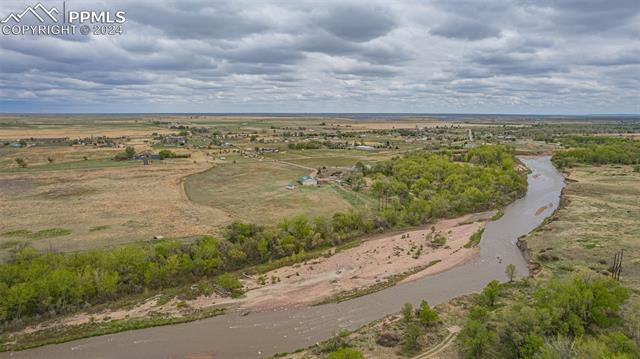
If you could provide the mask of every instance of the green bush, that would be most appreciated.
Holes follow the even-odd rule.
[[[20,158],[16,158],[15,161],[18,165],[18,166],[22,168],[26,168],[27,167],[27,163],[24,159]]]
[[[177,155],[173,152],[169,150],[162,150],[160,151],[159,152],[159,156],[161,160],[163,160],[169,158],[175,158],[176,156]]]
[[[225,290],[229,291],[232,296],[236,296],[242,293],[241,288],[242,290],[242,285],[235,275],[229,273],[225,273],[217,277],[215,282],[219,286]]]
[[[332,352],[327,355],[327,359],[364,359],[364,355],[359,351],[353,348],[342,348],[338,350],[333,352]]]

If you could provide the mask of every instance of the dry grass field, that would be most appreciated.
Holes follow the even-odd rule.
[[[264,224],[272,224],[283,218],[299,215],[314,216],[331,216],[336,212],[349,210],[352,206],[343,191],[332,185],[313,187],[303,187],[296,182],[299,177],[310,173],[309,169],[280,161],[276,162],[264,160],[222,164],[202,173],[190,176],[185,179],[184,187],[189,198],[196,203],[221,210],[235,220]],[[291,183],[297,187],[291,191],[285,187]]]
[[[129,136],[136,137],[147,136],[153,133],[170,133],[174,132],[164,127],[151,123],[155,118],[114,116],[113,117],[97,116],[26,116],[3,115],[0,118],[0,140],[12,140],[18,138],[57,138],[68,137],[72,139],[94,136],[103,136],[114,137]]]
[[[87,146],[57,146],[53,147],[34,147],[12,148],[4,148],[0,149],[0,172],[16,171],[19,167],[15,161],[15,158],[23,158],[29,166],[22,172],[62,169],[73,167],[72,163],[87,161],[89,162],[82,167],[89,168],[93,164],[97,167],[102,167],[97,163],[109,161],[113,167],[123,164],[111,160],[117,152],[122,152],[122,148],[103,148]],[[49,164],[49,157],[54,161]],[[107,164],[103,164],[102,168]]]
[[[0,146],[0,217],[0,256],[19,242],[28,242],[37,249],[80,250],[151,239],[155,236],[185,238],[205,234],[216,234],[226,225],[235,220],[268,224],[294,215],[330,216],[337,212],[373,204],[371,198],[334,184],[303,188],[296,183],[298,177],[312,173],[310,169],[325,166],[347,168],[359,161],[369,163],[390,157],[394,153],[334,150],[285,151],[260,159],[231,154],[227,161],[215,160],[211,151],[191,145],[173,152],[191,155],[191,159],[156,161],[150,166],[143,166],[140,161],[115,161],[111,159],[124,148],[69,145],[32,145],[17,148],[6,145],[19,139],[67,138],[74,139],[95,136],[119,137],[120,146],[133,146],[138,152],[152,148],[152,134],[178,133],[179,129],[168,129],[169,124],[184,124],[237,133],[260,133],[264,137],[274,127],[296,130],[302,126],[318,133],[331,127],[324,119],[276,118],[248,118],[209,116],[81,116],[6,116],[0,116],[0,139],[6,146]],[[238,148],[253,147],[246,138],[236,139]],[[337,121],[342,128],[350,127],[351,120]],[[21,168],[15,159],[25,160],[27,168]],[[296,190],[286,190],[288,183],[296,184]]]
[[[583,268],[605,273],[613,263],[615,252],[624,249],[624,259],[621,279],[623,284],[635,289],[640,289],[640,173],[634,172],[630,166],[586,166],[569,169],[568,184],[565,190],[565,204],[557,213],[554,220],[527,238],[527,243],[537,261],[557,272],[577,271]]]
[[[37,248],[51,248],[65,250],[78,250],[150,239],[155,235],[170,237],[183,237],[214,232],[222,225],[228,223],[230,219],[225,212],[189,201],[182,190],[181,181],[185,175],[205,170],[210,166],[186,160],[156,161],[151,166],[143,166],[140,161],[112,162],[126,165],[115,167],[32,171],[0,172],[0,216],[4,219],[0,224],[0,247],[7,248],[17,241],[28,241]],[[46,238],[41,235],[36,239],[22,233],[43,231],[53,228],[65,229],[69,234]]]

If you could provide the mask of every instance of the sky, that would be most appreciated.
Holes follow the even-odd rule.
[[[287,1],[121,0],[101,1],[67,0],[66,9],[126,11],[122,35],[27,36],[0,34],[0,112],[81,112],[119,113],[140,112],[359,112],[432,113],[623,114],[640,113],[640,0],[545,0],[319,1]],[[4,0],[0,2],[0,18],[38,2]],[[42,5],[61,7],[62,1],[42,1]]]

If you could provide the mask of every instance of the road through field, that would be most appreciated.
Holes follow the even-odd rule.
[[[527,194],[505,208],[503,217],[487,224],[480,245],[480,255],[477,260],[438,274],[395,286],[373,294],[336,304],[252,313],[245,316],[235,313],[179,325],[151,328],[91,338],[19,352],[1,354],[1,358],[219,358],[258,358],[311,345],[328,337],[339,328],[353,329],[368,322],[398,311],[405,302],[417,303],[424,298],[433,304],[445,302],[457,296],[480,290],[488,282],[494,279],[505,280],[505,265],[514,263],[520,273],[527,273],[526,262],[516,245],[517,238],[530,232],[557,208],[564,183],[563,177],[552,165],[548,156],[521,159],[531,170]],[[535,213],[544,206],[542,213]]]

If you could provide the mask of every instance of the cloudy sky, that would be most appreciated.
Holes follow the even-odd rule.
[[[322,1],[207,1],[203,0],[93,1],[69,0],[66,8],[94,10],[125,9],[127,18],[122,36],[75,36],[61,37],[0,35],[0,112],[327,112],[574,113],[640,113],[640,0],[546,0]],[[3,0],[0,4],[0,18],[38,2]],[[42,0],[43,5],[61,7],[62,1]]]

